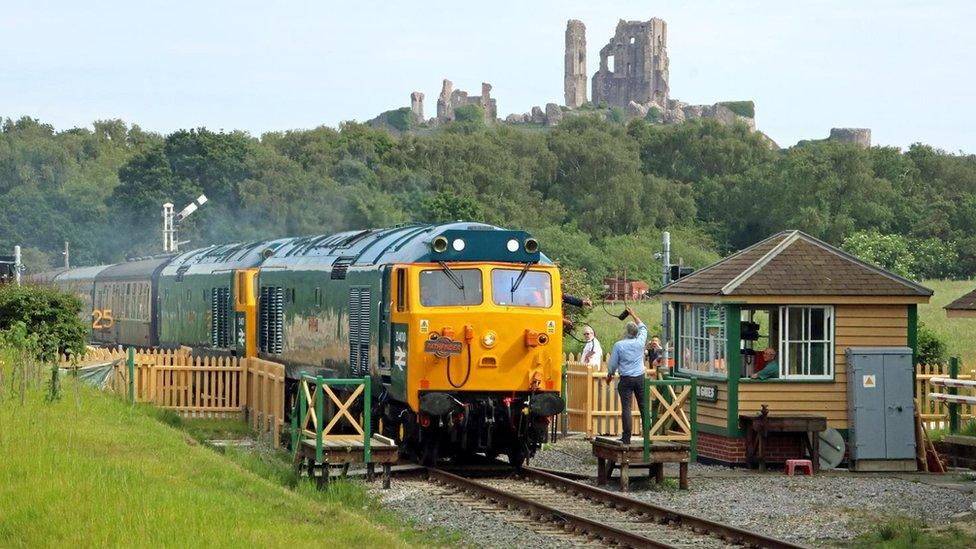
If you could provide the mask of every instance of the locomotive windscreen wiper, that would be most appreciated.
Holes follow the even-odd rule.
[[[464,292],[464,286],[463,281],[459,278],[457,276],[444,261],[439,261],[438,263],[443,269],[445,274],[449,279],[460,291]]]
[[[526,262],[522,270],[518,276],[513,282],[510,292],[513,295],[527,274],[528,271],[532,264],[531,262]]]

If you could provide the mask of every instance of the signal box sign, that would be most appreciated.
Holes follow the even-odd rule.
[[[718,387],[714,385],[704,385],[700,384],[696,386],[696,393],[698,401],[711,402],[717,402],[717,397]]]
[[[460,355],[464,346],[461,341],[456,341],[448,337],[438,337],[440,338],[425,341],[424,348],[424,352],[433,354],[440,358],[446,358],[453,355]]]

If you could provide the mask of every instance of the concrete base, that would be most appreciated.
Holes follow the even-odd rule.
[[[917,471],[918,467],[915,459],[889,460],[869,460],[861,459],[853,462],[851,470],[858,472],[912,472]]]

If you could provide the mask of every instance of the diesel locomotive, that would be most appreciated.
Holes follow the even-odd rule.
[[[560,394],[562,334],[560,273],[528,233],[477,223],[459,222],[439,225],[421,224],[201,248],[177,255],[51,273],[48,278],[54,284],[81,297],[90,314],[93,343],[168,347],[189,346],[199,353],[255,356],[283,363],[287,371],[286,403],[292,403],[301,374],[341,377],[371,376],[374,385],[372,408],[377,430],[397,441],[404,452],[427,463],[474,454],[505,455],[517,465],[536,451],[553,416],[565,408]]]

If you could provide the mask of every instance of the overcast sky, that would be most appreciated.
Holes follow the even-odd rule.
[[[425,92],[427,116],[433,115],[442,77],[452,79],[457,87],[478,94],[481,81],[491,82],[501,117],[549,102],[562,103],[564,30],[568,18],[581,19],[587,27],[588,73],[598,67],[598,51],[612,35],[618,19],[643,20],[658,16],[668,22],[671,96],[692,103],[754,99],[758,128],[786,147],[800,139],[825,137],[832,126],[871,127],[874,143],[904,146],[920,141],[951,151],[976,152],[976,45],[971,28],[976,18],[976,2],[836,1],[813,2],[587,1],[387,2],[360,0],[354,2],[184,1],[4,1],[0,21],[0,117],[33,116],[62,129],[89,125],[95,119],[119,118],[159,132],[200,126],[261,132],[369,119],[381,111],[408,105],[411,90]]]

